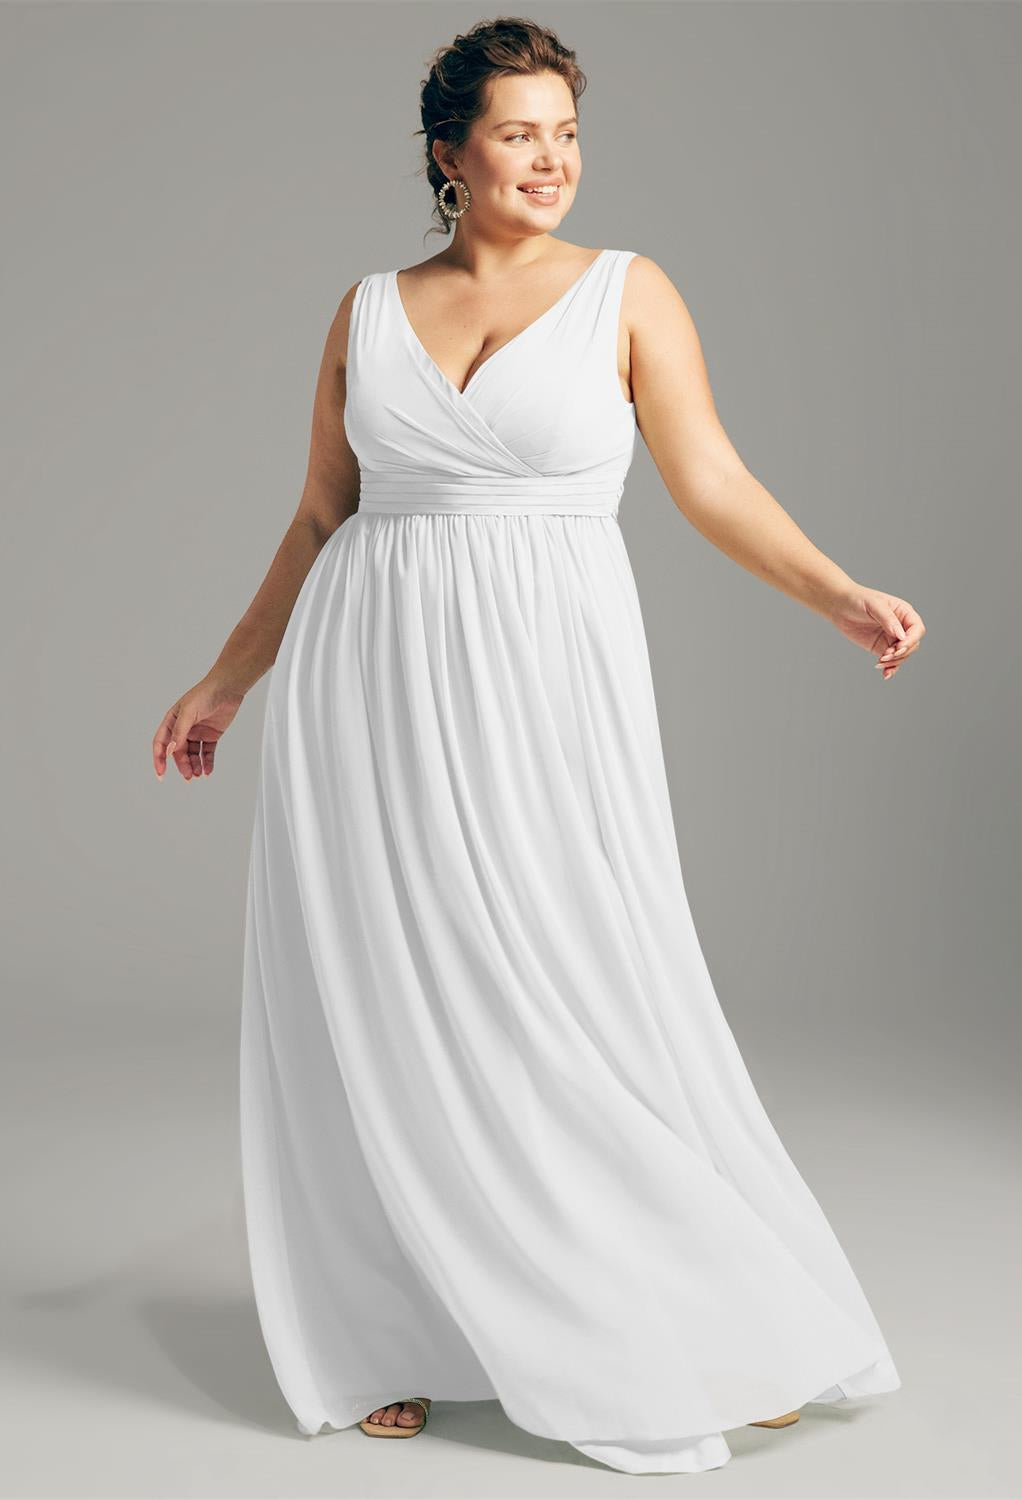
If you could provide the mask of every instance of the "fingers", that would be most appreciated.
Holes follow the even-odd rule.
[[[170,747],[174,760],[186,781],[212,773],[215,745],[213,741],[205,741],[200,738],[187,737],[182,744]]]
[[[881,655],[877,664],[887,661],[900,661],[917,650],[925,633],[925,627],[920,619],[915,624],[911,624],[897,643],[887,646]]]
[[[884,612],[885,616],[881,622],[887,634],[902,642],[905,638],[906,632],[901,621],[893,608]]]
[[[173,747],[175,726],[179,711],[179,705],[174,705],[166,713],[153,739],[153,759],[155,772],[158,779],[162,779],[166,769],[167,758]]]
[[[202,740],[189,738],[184,741],[185,747],[185,757],[189,773],[185,780],[202,775]]]
[[[900,662],[917,649],[920,642],[921,637],[914,640],[907,639],[895,646],[888,646],[875,665],[880,666],[885,663]]]
[[[883,681],[895,674],[901,664],[918,649],[925,631],[920,620],[918,630],[909,629],[906,633],[905,638],[896,645],[888,646],[875,664],[875,668],[881,670]]]
[[[881,670],[883,680],[887,680],[895,674],[899,667],[913,648],[903,643],[896,646],[888,647],[875,664],[875,669]]]
[[[191,762],[190,746],[194,746],[197,753],[200,742],[187,740],[187,731],[191,726],[190,717],[185,710],[179,708],[171,727],[171,736],[166,752],[171,756],[187,780],[194,773]]]
[[[174,751],[174,758],[186,782],[211,772],[213,764],[214,742],[188,737]]]
[[[186,781],[213,773],[216,741],[188,735],[188,730],[195,727],[194,716],[182,711],[180,705],[176,705],[167,712],[153,740],[153,756],[157,779],[163,779],[168,758],[172,758]]]
[[[893,677],[904,660],[917,650],[925,633],[925,627],[920,616],[906,601],[896,600],[890,611],[891,623],[885,625],[887,634],[895,637],[894,641],[885,648],[874,666],[882,672],[883,681]]]

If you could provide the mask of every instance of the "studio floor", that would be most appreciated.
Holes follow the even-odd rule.
[[[567,1497],[571,1496],[800,1497],[1016,1497],[1022,1494],[1022,1463],[1016,1450],[1017,1250],[1017,1125],[990,1099],[951,1109],[931,1077],[917,1097],[878,1067],[870,1100],[842,1091],[841,1080],[786,1054],[749,1060],[787,1147],[832,1220],[880,1320],[904,1383],[899,1392],[838,1407],[810,1406],[789,1430],[736,1429],[726,1435],[734,1457],[720,1469],[692,1475],[624,1475],[511,1425],[498,1403],[436,1402],[427,1431],[409,1442],[373,1441],[356,1428],[304,1438],[278,1392],[262,1341],[251,1291],[239,1173],[235,1028],[231,1020],[143,1029],[84,1011],[55,1030],[40,1014],[19,1039],[18,1062],[3,1065],[5,1231],[2,1390],[5,1430],[0,1492],[5,1497],[346,1497]]]

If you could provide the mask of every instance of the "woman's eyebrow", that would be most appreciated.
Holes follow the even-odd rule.
[[[492,127],[494,129],[500,129],[510,124],[523,124],[533,128],[538,128],[538,122],[523,120],[507,120]],[[559,122],[559,126],[567,124],[577,124],[577,117],[573,116]]]

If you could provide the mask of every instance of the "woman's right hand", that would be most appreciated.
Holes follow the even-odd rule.
[[[185,780],[212,774],[217,742],[233,720],[244,699],[244,694],[229,688],[210,674],[185,693],[166,713],[153,739],[153,761],[157,777],[162,778],[166,769],[167,757],[171,756]]]

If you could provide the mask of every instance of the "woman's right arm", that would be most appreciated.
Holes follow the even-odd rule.
[[[170,755],[185,779],[213,772],[216,744],[237,713],[247,691],[272,666],[298,594],[318,554],[332,533],[358,509],[359,465],[345,434],[343,423],[349,318],[357,283],[343,297],[327,334],[316,387],[308,468],[299,504],[259,589],[207,674],[168,709],[152,741],[153,765],[158,778],[162,778]]]

